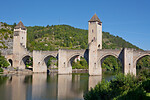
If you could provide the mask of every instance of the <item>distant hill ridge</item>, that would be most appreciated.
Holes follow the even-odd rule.
[[[53,25],[51,26],[47,25],[46,27],[42,26],[32,26],[26,27],[28,32],[27,37],[27,47],[30,51],[37,50],[58,50],[59,48],[72,49],[86,49],[88,46],[88,30],[85,30],[72,27],[68,25]],[[110,34],[107,32],[103,32],[103,49],[118,49],[126,47],[129,48],[141,49],[136,46],[126,41],[120,37],[118,36],[114,36]],[[7,48],[12,48],[12,46],[8,45],[2,46],[2,44],[8,44],[6,43],[3,42],[7,41],[7,40],[12,41],[13,32],[13,28],[14,28],[16,24],[14,22],[14,25],[9,25],[5,23],[6,24],[2,24],[7,28],[3,29],[0,29],[0,37],[0,49]],[[1,43],[2,40],[6,40],[2,42],[4,43]]]
[[[76,49],[86,49],[88,46],[88,30],[85,30],[72,27],[68,25],[57,25],[51,26],[47,25],[46,27],[39,26],[27,27],[28,31],[28,47],[31,51],[34,50],[58,50],[59,48]],[[118,36],[114,36],[110,34],[108,33],[110,32],[103,32],[103,49],[118,49],[126,47],[129,48],[141,49],[136,46],[126,41],[120,37]]]

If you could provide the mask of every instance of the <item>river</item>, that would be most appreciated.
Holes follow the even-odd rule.
[[[102,76],[90,76],[86,73],[79,73],[81,74],[74,73],[70,75],[59,75],[55,73],[51,73],[53,74],[40,74],[24,75],[20,74],[3,76],[4,75],[0,75],[0,100],[83,100],[83,96],[84,92],[87,92],[90,88],[95,86],[96,84],[102,80]],[[105,80],[110,80],[112,77],[111,73],[106,75],[102,75]]]

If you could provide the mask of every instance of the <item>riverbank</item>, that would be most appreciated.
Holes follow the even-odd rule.
[[[3,73],[4,75],[11,74],[23,74],[28,75],[29,74],[30,75],[34,73],[39,73],[37,72],[32,72],[32,70],[26,69],[19,69],[9,68],[5,68],[4,67],[3,72],[0,72],[1,76]],[[72,73],[88,73],[88,69],[72,69]],[[52,70],[49,70],[45,73],[58,73],[58,69],[51,69]]]
[[[72,69],[72,73],[88,73],[88,69]],[[58,73],[58,70],[56,69],[52,69],[54,70],[48,70],[49,73]]]
[[[1,75],[7,75],[10,74],[8,75],[12,74],[10,75],[19,74],[29,75],[33,74],[32,70],[26,69],[16,69],[12,67],[7,67],[9,68],[2,68],[3,70],[3,72],[0,72]]]

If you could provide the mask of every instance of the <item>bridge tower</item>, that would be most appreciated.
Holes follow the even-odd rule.
[[[88,21],[89,25],[88,23],[89,27],[88,32],[88,39],[89,55],[89,75],[101,75],[102,71],[101,67],[100,66],[97,62],[98,62],[97,59],[98,61],[97,57],[97,53],[98,51],[96,50],[101,49],[102,49],[102,23],[99,18],[98,18],[96,14]]]
[[[26,28],[21,21],[20,21],[16,26],[14,29],[13,44],[13,59],[14,59],[13,63],[13,67],[20,67],[20,58],[21,60],[20,56],[22,53],[23,55],[23,53],[22,49],[25,48],[26,48],[27,34],[27,29]]]

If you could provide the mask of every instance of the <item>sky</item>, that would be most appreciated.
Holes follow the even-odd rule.
[[[92,16],[96,13],[99,18],[103,23],[103,31],[108,32],[113,35],[122,37],[122,38],[131,43],[145,50],[150,50],[150,30],[149,32],[150,26],[150,0],[0,0],[0,9],[1,7],[0,14],[0,22],[5,22],[9,24],[17,23],[21,20],[23,22],[25,26],[33,26],[37,25],[40,26],[64,24],[74,26],[72,27],[83,29],[88,29],[88,22]]]

